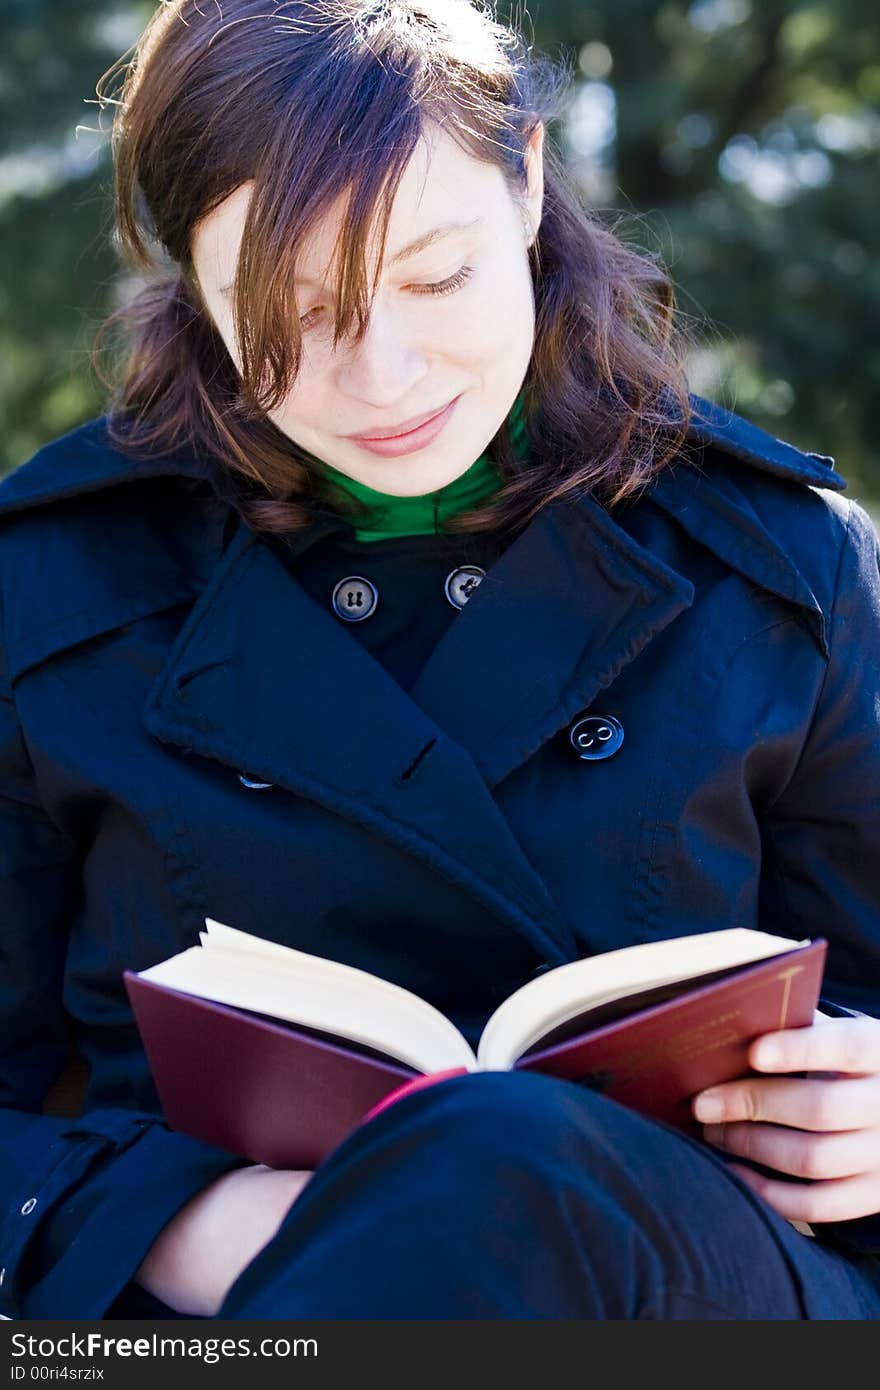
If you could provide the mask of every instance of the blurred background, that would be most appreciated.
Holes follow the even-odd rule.
[[[551,131],[589,205],[600,210],[625,239],[661,256],[677,285],[679,305],[698,341],[689,366],[692,387],[805,449],[834,455],[853,495],[879,511],[880,445],[873,415],[880,395],[880,13],[875,0],[673,0],[669,1],[497,0],[498,18],[514,20],[532,44],[570,66],[571,82],[565,117]],[[103,410],[102,388],[88,365],[92,337],[103,315],[137,288],[113,251],[109,133],[113,110],[99,111],[95,83],[135,42],[156,5],[135,0],[2,0],[0,30],[0,474],[22,463],[42,444]]]

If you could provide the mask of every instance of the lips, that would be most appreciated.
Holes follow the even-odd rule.
[[[397,438],[414,431],[429,421],[434,419],[446,409],[450,401],[440,407],[429,412],[412,418],[395,426],[366,433],[349,435],[349,437],[356,440],[370,441]]]
[[[376,456],[387,459],[395,459],[418,452],[428,447],[439,437],[453,415],[461,397],[457,396],[438,413],[429,417],[421,424],[404,432],[384,437],[364,437],[352,436],[351,441],[353,445]]]

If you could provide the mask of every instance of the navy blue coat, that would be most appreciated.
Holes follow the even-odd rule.
[[[242,1161],[166,1128],[124,992],[122,970],[143,968],[195,942],[207,916],[381,973],[442,1007],[472,1040],[501,997],[542,967],[639,941],[739,925],[830,941],[827,1002],[880,1016],[880,585],[875,531],[827,459],[800,451],[703,402],[708,421],[692,428],[693,449],[613,517],[590,498],[546,507],[505,550],[406,691],[305,591],[271,546],[251,532],[213,486],[210,464],[187,450],[136,464],[107,445],[103,416],[50,443],[0,485],[0,1193],[0,1313],[7,1317],[100,1318],[170,1217],[205,1184]],[[612,757],[582,760],[569,735],[579,718],[598,715],[620,721],[625,740]],[[45,1113],[47,1093],[76,1052],[90,1072],[81,1114]],[[880,1251],[876,1220],[822,1228],[821,1235]]]

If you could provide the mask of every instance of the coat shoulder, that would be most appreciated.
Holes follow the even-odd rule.
[[[848,485],[831,456],[805,451],[787,441],[776,437],[741,416],[699,400],[700,411],[691,433],[698,447],[694,463],[701,476],[706,503],[718,510],[726,506],[731,515],[740,512],[748,531],[750,522],[768,535],[806,575],[816,574],[820,590],[823,586],[817,574],[835,569],[857,503],[842,495]]]
[[[813,618],[823,649],[835,593],[840,560],[854,514],[871,524],[858,504],[840,495],[847,485],[827,455],[809,453],[765,431],[744,418],[698,397],[692,397],[693,413],[682,453],[656,476],[646,495],[692,538],[756,584],[794,601]]]
[[[142,459],[129,457],[108,440],[105,416],[99,416],[49,442],[0,482],[0,596],[8,675],[13,680],[55,652],[162,609],[192,600],[202,587],[221,542],[226,509],[202,482],[207,476],[199,458],[185,451]]]
[[[692,394],[690,400],[692,412],[688,432],[693,445],[728,463],[732,469],[737,461],[760,474],[778,477],[801,484],[835,492],[843,491],[848,484],[837,472],[834,458],[829,455],[803,450],[791,443],[773,435],[746,418],[705,398]]]
[[[178,478],[210,481],[210,465],[193,449],[186,446],[149,455],[136,456],[124,450],[110,437],[108,416],[100,415],[86,421],[43,445],[28,459],[0,480],[0,520],[57,502],[65,502],[114,488],[154,478]]]

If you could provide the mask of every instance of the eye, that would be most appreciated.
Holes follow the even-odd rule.
[[[466,265],[452,276],[441,282],[413,287],[417,293],[444,294],[452,292],[462,287],[473,274],[473,268]]]
[[[413,291],[418,294],[442,295],[451,293],[459,289],[470,279],[474,272],[473,267],[465,265],[453,275],[440,282],[412,286]],[[301,328],[307,329],[312,326],[310,322],[313,316],[320,313],[322,306],[316,306],[300,319]]]

